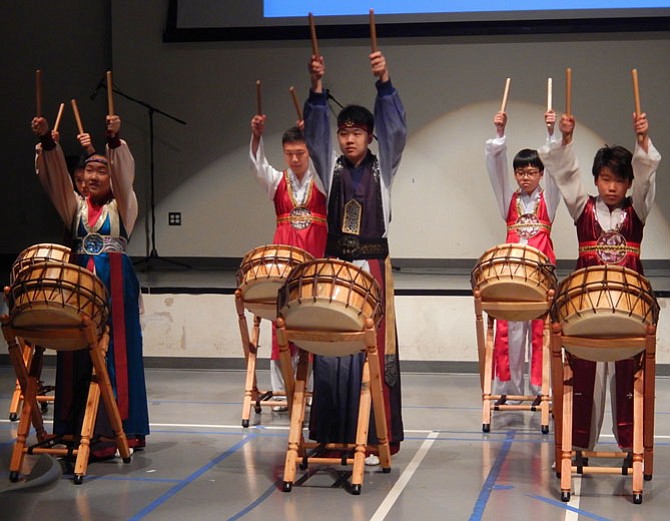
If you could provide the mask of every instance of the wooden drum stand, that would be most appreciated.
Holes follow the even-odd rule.
[[[554,290],[547,291],[547,301],[527,302],[501,301],[484,301],[478,288],[473,291],[474,295],[480,378],[482,393],[482,430],[486,433],[490,432],[492,411],[528,411],[541,413],[541,432],[548,435],[551,404],[550,385],[550,319],[548,315],[554,295]],[[525,321],[531,317],[544,320],[541,395],[501,395],[492,393],[492,384],[495,376],[493,359],[494,345],[494,325],[496,319]],[[485,333],[483,319],[483,312],[487,312],[487,327]],[[508,400],[531,403],[506,404]]]
[[[555,425],[555,458],[557,474],[560,478],[561,500],[567,503],[570,499],[572,474],[618,474],[627,475],[632,470],[633,492],[633,500],[635,504],[642,504],[643,480],[650,481],[653,476],[653,466],[656,336],[656,325],[648,325],[646,335],[614,338],[601,338],[570,336],[563,335],[561,323],[554,322],[553,326],[552,343],[552,372]],[[562,351],[563,347],[568,352],[575,348],[592,350],[593,355],[588,358],[595,361],[599,360],[598,349],[603,355],[614,348],[624,351],[644,346],[641,360],[634,374],[633,417],[633,445],[631,454],[624,452],[572,451],[573,390],[573,373],[567,358]],[[604,458],[620,458],[624,460],[621,467],[608,467],[584,466],[583,457]],[[609,355],[600,359],[606,361],[616,361]],[[573,456],[576,460],[573,466]]]
[[[82,314],[81,326],[64,328],[14,327],[8,315],[1,317],[3,334],[8,345],[10,358],[18,379],[24,399],[17,431],[17,439],[12,453],[10,465],[10,481],[18,482],[25,454],[39,454],[43,453],[61,456],[75,455],[74,484],[81,484],[86,473],[90,450],[90,444],[94,429],[99,402],[101,396],[113,431],[117,448],[125,464],[131,461],[129,448],[105,363],[105,354],[108,348],[109,338],[107,327],[99,339],[94,322]],[[57,447],[65,438],[47,434],[44,428],[42,416],[38,403],[37,396],[40,385],[39,380],[43,349],[36,349],[27,366],[20,345],[25,338],[37,345],[58,350],[66,343],[76,343],[88,347],[94,369],[90,383],[87,403],[80,436],[71,440],[79,443],[76,449]],[[32,446],[27,445],[31,422],[35,428],[38,443]]]
[[[352,465],[351,490],[354,495],[359,495],[363,482],[366,451],[369,447],[367,443],[371,406],[373,410],[378,443],[370,447],[378,452],[382,471],[387,474],[391,469],[391,456],[388,435],[376,338],[376,332],[373,319],[366,319],[363,330],[359,332],[312,331],[287,329],[283,318],[279,317],[276,323],[278,344],[280,348],[281,366],[285,382],[290,414],[290,427],[283,479],[283,491],[288,493],[292,490],[295,479],[297,464],[303,470],[307,469],[310,463],[319,464]],[[291,340],[300,346],[301,342],[330,344],[335,347],[340,343],[351,345],[352,342],[360,343],[365,350],[366,358],[363,366],[357,425],[356,440],[354,444],[334,443],[320,443],[304,442],[303,427],[307,395],[305,391],[309,369],[308,354],[305,350],[299,348],[299,360],[296,378],[294,380],[288,345]],[[341,457],[322,457],[322,451],[338,451],[342,453]],[[353,451],[353,456],[346,453]]]
[[[273,399],[277,396],[286,396],[286,392],[275,393],[270,390],[258,390],[256,372],[259,344],[261,315],[254,313],[253,324],[250,334],[245,311],[246,305],[239,288],[235,292],[235,302],[244,355],[246,363],[246,375],[243,401],[242,406],[242,427],[249,428],[252,403],[256,413],[260,414],[263,406],[287,406],[287,401]],[[264,316],[276,315],[276,300],[264,303],[256,301],[253,306],[256,311],[261,310]]]
[[[23,396],[19,380],[17,379],[10,403],[9,410],[9,420],[13,422],[18,420],[20,410]],[[39,379],[39,385],[38,392],[36,399],[40,406],[42,413],[46,413],[48,409],[48,403],[54,402],[54,396],[46,394],[54,391],[55,387],[50,385],[46,385]],[[20,339],[24,362],[26,367],[30,367],[30,362],[34,355],[35,350],[40,350],[44,351],[44,347],[34,346]],[[41,367],[38,370],[38,378],[41,374]]]

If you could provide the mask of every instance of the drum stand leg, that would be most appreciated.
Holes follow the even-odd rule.
[[[23,397],[19,380],[17,379],[10,403],[9,412],[9,421],[17,421],[19,413],[21,409],[21,404]],[[44,394],[53,390],[53,386],[45,386],[40,379],[36,398],[40,405],[40,408],[43,413],[47,411],[47,402],[54,402],[54,397]],[[19,341],[23,354],[24,366],[29,367],[35,349],[44,349],[39,347],[35,347],[19,338]],[[39,374],[41,378],[41,367],[38,367]]]
[[[244,395],[242,407],[242,427],[246,429],[249,425],[251,404],[258,399],[258,392],[256,378],[256,357],[258,344],[260,333],[260,317],[254,315],[254,324],[252,333],[254,338],[250,338],[247,321],[240,290],[236,290],[235,295],[235,300],[238,317],[238,323],[242,341],[243,352],[247,366],[246,374]]]
[[[377,348],[376,335],[373,322],[368,319],[365,332],[367,347],[367,361],[369,362],[370,380],[370,385],[377,437],[380,465],[384,473],[390,472],[391,468],[391,457],[389,440],[388,435],[388,426],[386,422],[386,412],[384,400],[382,381],[383,376],[380,371],[379,353]]]
[[[644,479],[649,482],[653,476],[654,430],[655,398],[655,386],[656,342],[656,326],[648,326],[645,341],[644,368],[645,379],[644,380],[644,410],[643,414],[644,420]]]
[[[494,340],[494,327],[495,319],[489,315],[487,318],[487,324],[486,341],[484,351],[484,369],[482,377],[483,383],[483,390],[482,397],[483,401],[482,416],[482,430],[486,433],[490,432],[491,420],[492,387],[494,376],[493,362]]]
[[[633,493],[634,503],[638,504],[642,503],[643,480],[644,438],[644,424],[643,417],[645,405],[644,402],[644,383],[646,376],[644,373],[644,360],[642,360],[640,365],[637,370],[634,379],[634,392],[633,406],[634,410],[633,429],[633,453],[632,457],[633,477]]]
[[[543,333],[542,358],[542,373],[541,396],[540,413],[541,411],[541,430],[542,434],[549,434],[549,424],[551,400],[550,391],[551,361],[551,321],[548,314],[545,318]]]
[[[99,341],[97,338],[95,326],[88,320],[87,329],[87,334],[94,371],[94,377],[97,381],[95,387],[99,389],[99,395],[101,396],[114,436],[117,448],[124,463],[129,463],[131,460],[129,447],[126,435],[124,431],[120,413],[114,395],[109,375],[106,368],[105,357],[108,347],[109,337],[106,331]],[[97,407],[93,409],[92,428],[95,424],[95,415],[97,415]]]
[[[572,430],[573,408],[573,374],[572,369],[567,359],[563,364],[562,385],[563,389],[562,400],[561,444],[560,461],[560,474],[561,500],[567,503],[570,499],[572,470]]]
[[[558,322],[552,325],[551,338],[551,371],[552,395],[552,408],[554,420],[555,453],[554,462],[556,474],[560,478],[561,472],[562,429],[563,417],[564,365],[562,347],[561,326]]]

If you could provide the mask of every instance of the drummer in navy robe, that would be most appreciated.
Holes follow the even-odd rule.
[[[32,129],[41,142],[36,146],[36,172],[62,220],[72,231],[73,262],[90,270],[103,282],[108,291],[109,323],[110,340],[106,360],[110,378],[130,447],[142,448],[149,433],[148,409],[142,351],[142,334],[140,324],[140,287],[130,259],[125,252],[128,240],[133,230],[138,213],[137,199],[133,189],[134,173],[134,160],[126,142],[119,137],[121,121],[117,114],[106,117],[106,155],[94,153],[85,160],[85,182],[88,193],[85,198],[75,192],[62,150],[44,117],[33,118]],[[59,364],[56,383],[56,397],[54,409],[54,434],[79,433],[86,404],[87,393],[92,367],[87,349],[74,352],[73,364]],[[100,457],[114,456],[114,443],[103,443],[98,446],[92,445],[92,455]],[[112,435],[101,407],[96,427],[96,435]]]
[[[597,265],[614,265],[626,267],[643,274],[640,253],[644,225],[654,202],[656,171],[661,157],[648,135],[648,121],[645,113],[635,115],[634,127],[637,138],[634,153],[621,146],[605,146],[596,152],[592,169],[598,196],[588,195],[584,186],[574,149],[573,137],[575,121],[573,116],[564,114],[560,119],[561,141],[540,148],[538,152],[551,175],[555,178],[576,228],[579,245],[579,254],[576,269]],[[632,450],[633,430],[633,376],[639,357],[608,363],[588,361],[569,354],[570,363],[574,373],[573,424],[573,447],[583,450],[592,450],[598,439],[603,419],[607,373],[611,373],[612,420],[614,434],[620,448],[625,451]],[[626,195],[632,187],[631,196]]]
[[[401,411],[401,389],[392,277],[387,238],[391,216],[391,187],[399,166],[405,145],[407,131],[404,107],[396,90],[391,82],[385,58],[380,51],[369,54],[372,73],[377,78],[374,114],[362,106],[350,105],[341,110],[337,119],[337,139],[341,155],[332,148],[329,121],[328,92],[323,86],[325,67],[323,56],[313,55],[310,62],[311,90],[304,109],[306,142],[317,172],[328,192],[328,239],[326,255],[354,263],[366,269],[379,283],[382,290],[381,303],[385,314],[377,328],[377,345],[379,349],[384,400],[391,452],[397,452],[404,435]],[[355,437],[364,353],[340,357],[314,356],[314,392],[310,423],[310,437],[320,443],[354,443]],[[374,422],[370,422],[368,444],[377,444]],[[369,149],[374,137],[378,140],[378,156]],[[369,454],[365,463],[374,465],[379,461],[376,455]]]

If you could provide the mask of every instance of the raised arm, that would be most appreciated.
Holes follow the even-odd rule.
[[[112,188],[119,212],[127,233],[131,236],[138,214],[138,203],[133,187],[135,172],[135,165],[133,157],[126,142],[119,137],[121,121],[117,115],[107,115],[106,122],[107,154],[109,161]]]
[[[405,110],[398,94],[391,82],[386,60],[379,50],[369,55],[370,62],[373,75],[378,78],[376,83],[377,93],[374,109],[375,124],[379,150],[379,158],[382,176],[385,176],[385,181],[390,188],[399,166],[406,143],[407,130]]]
[[[559,122],[562,138],[560,142],[553,142],[540,148],[538,152],[549,174],[555,181],[562,195],[569,213],[575,222],[582,213],[588,199],[588,195],[582,181],[577,160],[574,152],[573,141],[573,136],[575,125],[574,116],[563,114]]]
[[[62,149],[54,139],[54,135],[49,129],[48,123],[44,117],[35,117],[31,125],[33,132],[39,139],[40,143],[36,145],[36,154],[35,163],[36,173],[41,184],[50,198],[59,215],[67,227],[71,226],[77,209],[78,203]]]
[[[547,210],[550,221],[554,220],[559,203],[560,205],[561,194],[554,178],[545,165],[545,170],[543,178],[544,191],[545,201],[547,206]],[[556,117],[555,111],[550,110],[544,113],[545,126],[547,131],[546,145],[550,146],[560,139],[555,131]]]
[[[324,188],[329,191],[332,178],[332,173],[334,161],[334,153],[331,142],[328,107],[328,91],[323,89],[323,78],[325,74],[325,64],[323,56],[312,56],[308,68],[310,74],[311,86],[309,96],[304,105],[304,137],[317,175],[321,181]]]
[[[632,160],[634,179],[632,189],[632,194],[633,208],[640,219],[645,222],[648,215],[653,205],[655,197],[655,187],[656,171],[661,159],[661,155],[655,148],[648,134],[648,122],[646,114],[633,115],[634,121],[634,127],[637,138],[635,149]]]
[[[259,183],[265,188],[269,199],[273,199],[278,185],[281,179],[282,172],[275,169],[268,163],[264,149],[263,134],[265,126],[266,115],[255,115],[251,121],[251,137],[249,159],[251,172]]]
[[[493,122],[496,129],[496,137],[486,141],[485,148],[486,167],[496,200],[503,220],[506,220],[510,204],[514,190],[509,181],[509,171],[507,153],[507,147],[505,131],[507,120],[506,112],[500,111],[495,114]]]

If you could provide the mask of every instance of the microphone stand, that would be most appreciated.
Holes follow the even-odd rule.
[[[111,91],[129,100],[146,108],[148,112],[150,137],[150,206],[151,228],[150,239],[151,249],[148,256],[134,263],[135,266],[146,264],[146,271],[150,270],[153,262],[158,261],[164,262],[187,269],[192,267],[182,262],[169,259],[161,258],[156,248],[155,229],[155,180],[154,157],[154,113],[160,114],[185,126],[186,122],[159,109],[145,102],[128,95],[114,86]],[[103,83],[102,88],[107,89],[107,86]]]

